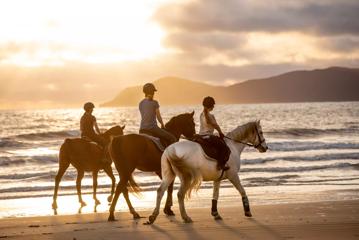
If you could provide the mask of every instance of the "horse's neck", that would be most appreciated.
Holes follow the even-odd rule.
[[[100,134],[99,136],[103,138],[107,144],[110,140],[110,135],[108,134],[108,130],[105,132]]]
[[[231,151],[231,156],[235,161],[238,167],[238,170],[240,167],[240,156],[243,150],[246,146],[247,145],[237,142],[233,141],[235,140],[243,142],[249,142],[248,136],[245,136],[249,134],[246,134],[248,126],[249,125],[245,125],[240,127],[239,127],[234,130],[233,131],[228,133],[227,136],[231,139],[226,139],[226,142],[229,147],[230,147]],[[229,140],[232,139],[234,140]]]
[[[180,140],[181,133],[178,129],[174,127],[176,125],[174,124],[170,127],[165,128],[165,130],[166,130],[173,135],[174,135],[178,142],[179,138]]]
[[[225,139],[227,146],[230,148],[231,152],[230,158],[232,158],[235,162],[239,170],[240,166],[240,156],[242,152],[245,147],[245,145],[241,143],[234,142],[234,141],[229,139]]]

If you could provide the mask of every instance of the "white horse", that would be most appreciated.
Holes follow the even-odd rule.
[[[231,151],[227,165],[231,168],[224,172],[217,169],[217,161],[207,158],[200,145],[191,141],[183,141],[175,143],[166,148],[162,156],[161,161],[162,181],[160,186],[157,191],[157,196],[156,207],[151,215],[147,224],[152,224],[156,219],[159,213],[160,203],[165,191],[177,175],[180,179],[181,183],[178,192],[178,199],[181,216],[186,223],[192,222],[191,218],[187,215],[184,204],[184,199],[186,195],[189,197],[192,190],[197,188],[198,189],[202,181],[214,181],[212,207],[211,214],[217,220],[221,218],[217,210],[217,202],[219,195],[220,180],[227,179],[234,185],[241,195],[246,217],[251,217],[248,198],[239,178],[238,173],[240,169],[240,155],[245,146],[253,146],[260,152],[266,152],[268,148],[261,129],[260,121],[254,121],[238,127],[226,135],[225,140]]]

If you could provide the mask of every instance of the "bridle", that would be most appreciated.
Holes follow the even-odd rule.
[[[223,137],[226,138],[235,142],[240,143],[246,145],[250,147],[253,147],[257,149],[260,146],[265,142],[265,139],[262,139],[260,135],[256,124],[255,127],[255,128],[257,136],[259,140],[258,144],[254,144],[256,145],[249,143],[240,141],[226,136]]]

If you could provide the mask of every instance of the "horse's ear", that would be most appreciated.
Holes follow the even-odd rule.
[[[124,130],[126,126],[127,125],[123,125],[121,128],[123,129],[121,130]]]
[[[194,109],[191,113],[191,114],[193,118],[195,111],[194,113]]]

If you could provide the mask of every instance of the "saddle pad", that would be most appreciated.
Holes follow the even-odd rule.
[[[142,133],[138,134],[142,136],[143,136],[151,140],[162,153],[165,149],[165,148],[161,142],[159,138],[146,134]]]
[[[207,156],[212,159],[217,160],[220,162],[226,162],[228,159],[230,154],[230,150],[226,144],[223,140],[215,136],[209,135],[195,135],[193,141],[201,145],[202,149],[205,154],[205,156]]]
[[[208,160],[217,161],[218,157],[219,159],[218,151],[215,147],[214,149],[213,146],[209,145],[210,144],[201,137],[196,137],[193,141],[197,143],[201,146],[202,151],[204,155]]]

